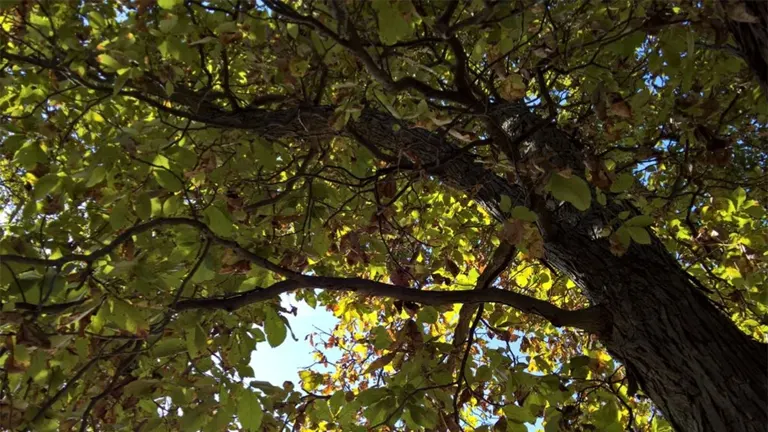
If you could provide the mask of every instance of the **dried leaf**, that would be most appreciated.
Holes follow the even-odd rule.
[[[33,322],[25,322],[20,325],[19,333],[17,335],[17,344],[21,345],[41,347],[47,349],[51,347],[51,343],[49,338],[37,324]]]
[[[514,101],[522,99],[526,94],[526,89],[527,87],[523,79],[522,75],[515,73],[510,73],[502,82],[499,89],[499,93],[506,101]]]
[[[612,114],[618,117],[625,118],[632,118],[632,110],[629,104],[623,100],[619,100],[612,103],[610,109]]]
[[[383,368],[391,362],[394,358],[397,353],[395,352],[391,352],[382,356],[375,360],[368,366],[364,372],[364,374],[369,374]]]
[[[524,226],[522,221],[517,219],[513,219],[504,222],[502,230],[499,237],[509,243],[509,244],[516,245],[521,242],[524,236],[525,232]]]
[[[391,283],[395,285],[408,287],[410,284],[411,277],[403,268],[398,266],[395,270],[391,272],[390,277]]]

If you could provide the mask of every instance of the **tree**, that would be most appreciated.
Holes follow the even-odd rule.
[[[762,431],[768,419],[768,318],[766,186],[766,120],[764,10],[742,2],[570,1],[250,1],[144,0],[104,2],[23,0],[2,5],[2,155],[3,236],[0,242],[3,344],[0,424],[9,429],[84,430],[521,430],[541,417],[546,430]],[[329,307],[341,321],[320,343],[318,357],[331,371],[302,370],[301,389],[253,381],[249,358],[257,342],[280,345],[290,332],[291,311],[280,307],[279,295],[289,292],[313,307]],[[341,349],[341,360],[330,364],[322,349]]]

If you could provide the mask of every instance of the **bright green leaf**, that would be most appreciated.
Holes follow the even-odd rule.
[[[158,0],[158,4],[161,8],[166,9],[173,9],[174,7],[183,3],[183,0]]]
[[[169,171],[165,169],[157,169],[152,172],[159,185],[170,192],[177,192],[183,189],[183,185],[179,179],[173,174]]]
[[[86,187],[92,187],[98,184],[104,180],[106,176],[106,169],[102,166],[98,166],[93,169],[86,183]]]
[[[46,196],[50,192],[58,185],[60,179],[57,174],[49,173],[42,177],[35,183],[33,195],[35,199],[40,199]]]
[[[253,392],[247,389],[242,390],[240,399],[237,405],[237,415],[240,422],[244,429],[250,431],[259,431],[260,429],[264,414],[261,404],[257,395]]]
[[[264,329],[268,342],[272,347],[276,347],[282,344],[287,335],[286,325],[276,311],[270,307],[265,307],[265,315]]]
[[[204,213],[208,219],[209,226],[214,233],[223,236],[231,236],[233,232],[233,224],[225,214],[215,206],[211,206],[206,209]]]
[[[566,177],[559,174],[553,174],[550,179],[548,187],[554,197],[559,200],[568,202],[581,211],[587,210],[591,204],[591,192],[588,185],[585,180],[577,176]]]

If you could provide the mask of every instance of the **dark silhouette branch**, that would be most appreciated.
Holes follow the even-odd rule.
[[[154,229],[171,226],[187,226],[196,229],[213,243],[229,248],[252,263],[287,278],[266,288],[257,288],[233,296],[182,300],[175,302],[174,309],[178,311],[193,309],[218,309],[233,310],[252,304],[274,298],[284,293],[300,289],[322,289],[341,292],[350,292],[365,296],[384,297],[430,305],[439,305],[459,303],[501,303],[525,312],[541,316],[556,326],[566,326],[578,328],[591,332],[599,332],[606,324],[601,307],[594,307],[574,311],[562,309],[542,300],[505,290],[493,289],[462,291],[432,291],[420,290],[359,278],[347,278],[305,275],[282,267],[248,250],[233,240],[223,238],[217,235],[205,224],[197,220],[184,218],[161,218],[137,225],[126,230],[107,245],[89,254],[70,254],[57,259],[47,259],[14,255],[0,255],[0,261],[57,267],[69,262],[81,262],[92,263],[106,256],[134,235]]]

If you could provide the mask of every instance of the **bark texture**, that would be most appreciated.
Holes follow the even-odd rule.
[[[768,2],[760,0],[740,2],[721,0],[721,4],[725,10],[728,17],[726,20],[729,31],[733,36],[739,48],[741,56],[751,68],[762,88],[764,95],[768,100]]]

